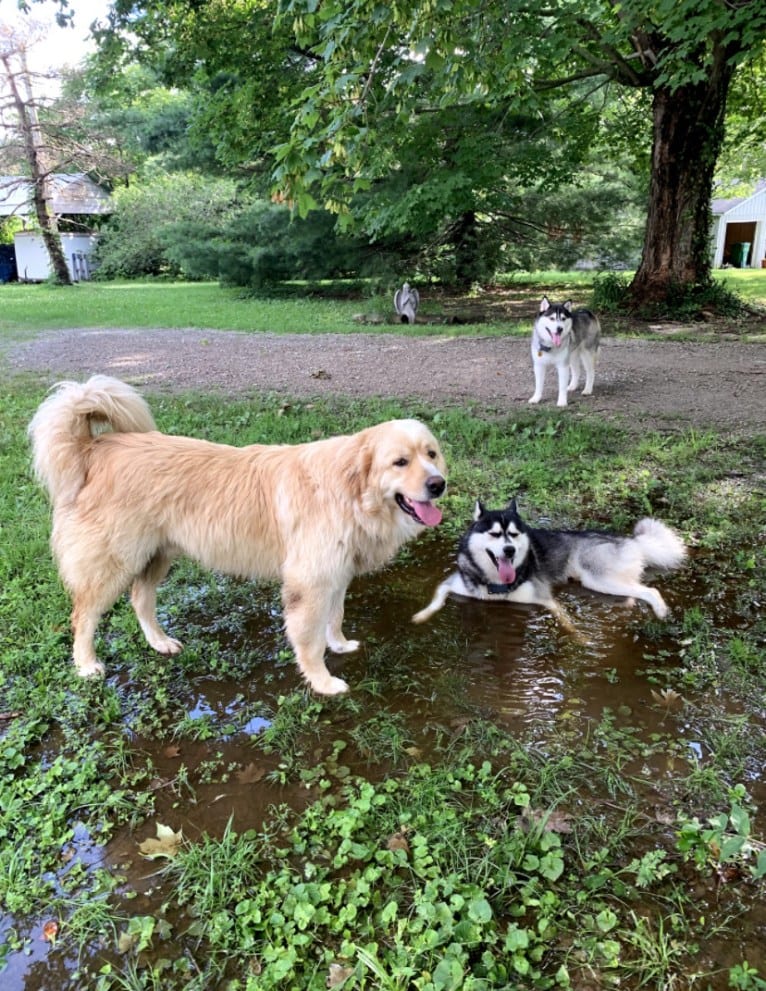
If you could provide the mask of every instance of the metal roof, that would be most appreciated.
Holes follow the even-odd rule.
[[[69,174],[56,173],[50,176],[49,181],[51,193],[50,205],[54,214],[106,214],[112,212],[109,194],[83,173]],[[32,202],[33,183],[25,176],[0,176],[0,216],[18,215],[25,216],[34,213]]]

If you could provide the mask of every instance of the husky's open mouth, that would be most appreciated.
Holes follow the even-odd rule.
[[[516,580],[516,571],[511,562],[505,558],[498,559],[496,555],[491,550],[487,549],[487,553],[496,569],[501,583],[512,585]]]
[[[395,493],[395,499],[400,508],[418,522],[425,526],[436,526],[442,521],[442,513],[431,501],[417,501],[409,499],[401,493]]]

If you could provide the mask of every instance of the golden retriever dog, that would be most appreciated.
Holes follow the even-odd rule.
[[[102,675],[105,669],[95,654],[94,637],[99,620],[129,586],[132,605],[148,644],[163,655],[177,654],[183,645],[163,631],[156,616],[156,593],[176,557],[188,556],[207,568],[245,578],[280,579],[286,633],[301,672],[315,692],[330,695],[347,691],[347,682],[330,674],[324,661],[325,647],[340,654],[358,649],[358,641],[346,639],[342,630],[345,594],[352,577],[384,566],[405,542],[442,520],[434,501],[446,488],[444,457],[436,440],[422,422],[408,419],[387,421],[353,434],[294,445],[250,445],[242,448],[158,432],[146,402],[133,388],[116,379],[97,374],[84,383],[60,382],[38,409],[29,426],[36,476],[49,494],[53,508],[51,547],[72,600],[73,660],[80,676]]]

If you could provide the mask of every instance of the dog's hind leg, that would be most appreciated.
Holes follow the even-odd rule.
[[[637,582],[615,578],[605,578],[601,579],[586,573],[579,576],[583,586],[591,590],[610,595],[639,599],[650,605],[657,617],[662,620],[667,617],[669,610],[660,593],[655,589]]]
[[[151,560],[144,570],[133,582],[131,593],[131,602],[140,626],[148,644],[161,654],[172,655],[179,653],[182,649],[182,643],[176,639],[168,636],[159,624],[156,614],[156,598],[157,588],[167,575],[172,563],[172,557],[159,552]]]
[[[86,585],[70,588],[73,604],[71,620],[73,635],[73,661],[79,675],[83,677],[102,676],[105,671],[104,664],[97,659],[94,643],[96,629],[103,614],[112,606],[123,591],[127,582],[123,581],[117,582],[113,576],[101,575]]]
[[[585,370],[585,384],[582,395],[587,396],[592,394],[595,378],[596,352],[592,351],[583,350],[581,354],[582,363]]]
[[[567,389],[568,393],[576,390],[579,384],[581,365],[580,350],[572,350],[570,357],[570,377]]]
[[[331,675],[326,666],[324,659],[326,643],[326,632],[330,617],[331,600],[324,591],[320,592],[301,583],[299,578],[292,580],[286,577],[282,591],[286,635],[295,653],[296,661],[302,674],[314,691],[320,694],[333,695],[348,691],[347,682]]]
[[[343,633],[342,628],[344,613],[344,605],[346,588],[336,590],[333,594],[330,605],[330,613],[327,628],[327,644],[330,650],[336,653],[349,653],[358,650],[361,643],[357,640],[348,640]]]

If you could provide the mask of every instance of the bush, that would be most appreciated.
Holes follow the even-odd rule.
[[[98,268],[97,277],[102,279],[159,276],[201,278],[197,272],[185,271],[183,264],[172,250],[174,232],[179,225],[190,224],[207,231],[225,229],[228,215],[236,198],[234,182],[218,179],[212,180],[190,174],[176,173],[170,175],[160,175],[138,184],[116,190],[114,196],[115,211],[101,234],[95,257]]]

